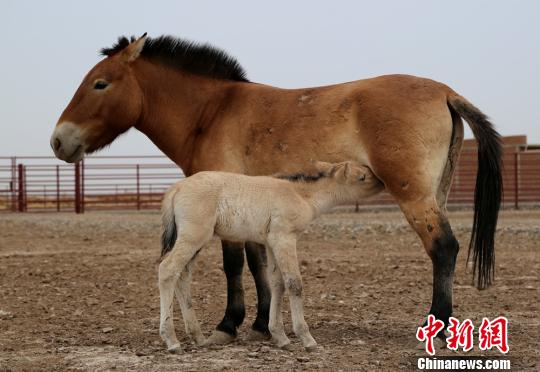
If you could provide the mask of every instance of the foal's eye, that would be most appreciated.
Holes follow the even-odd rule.
[[[102,90],[106,88],[109,84],[109,83],[103,80],[97,80],[94,85],[94,89],[98,90]]]

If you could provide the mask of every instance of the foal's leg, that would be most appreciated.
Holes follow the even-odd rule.
[[[273,252],[276,265],[280,268],[285,286],[288,292],[292,318],[293,330],[297,336],[301,339],[303,345],[307,351],[313,351],[316,347],[316,342],[310,333],[309,328],[304,317],[303,301],[302,296],[303,286],[296,251],[296,238],[292,235],[280,235],[269,237],[270,249],[268,250]]]
[[[441,320],[448,326],[449,317],[452,315],[452,302],[453,282],[456,259],[459,248],[459,244],[455,237],[445,214],[440,208],[434,196],[423,200],[401,204],[402,209],[410,224],[420,237],[424,245],[426,251],[432,261],[433,269],[433,287],[432,304],[429,313]],[[444,336],[441,332],[438,336],[442,337]]]
[[[237,334],[237,329],[243,321],[245,316],[244,295],[242,280],[242,274],[244,262],[244,244],[231,242],[222,240],[223,266],[226,275],[227,283],[227,305],[224,317],[210,337],[205,342],[206,345],[217,344],[225,344],[233,341]]]
[[[268,338],[269,334],[268,325],[269,320],[270,302],[271,297],[267,273],[267,266],[266,249],[264,245],[250,242],[246,242],[245,248],[248,266],[254,278],[258,298],[257,315],[255,320],[252,326],[252,330],[257,334],[256,337]]]
[[[204,341],[204,337],[201,331],[200,325],[192,305],[190,286],[191,282],[191,268],[193,264],[193,260],[186,265],[185,269],[182,273],[175,289],[175,293],[179,303],[181,310],[186,332],[190,337],[191,339],[195,341],[197,345],[202,345]]]
[[[268,262],[268,271],[270,280],[271,297],[269,319],[269,331],[271,334],[274,341],[278,347],[284,348],[288,348],[290,344],[290,339],[285,335],[282,313],[282,305],[283,295],[285,288],[281,271],[276,263],[274,255],[270,247],[267,248]]]
[[[176,353],[181,351],[180,344],[175,334],[173,320],[173,300],[175,288],[181,274],[186,268],[186,267],[196,254],[204,242],[200,244],[193,244],[179,239],[171,251],[163,260],[159,266],[159,275],[160,307],[161,311],[160,320],[160,334],[167,346],[169,352]]]

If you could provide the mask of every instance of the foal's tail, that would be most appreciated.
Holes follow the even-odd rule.
[[[162,247],[160,261],[170,251],[171,251],[177,239],[177,229],[175,220],[174,207],[174,197],[176,193],[176,189],[171,188],[167,192],[164,197],[162,204],[162,234],[161,241]]]
[[[502,175],[502,164],[501,160],[502,154],[502,146],[500,136],[488,119],[482,112],[464,98],[454,93],[448,97],[449,106],[467,121],[478,143],[478,166],[474,200],[475,200],[473,224],[468,256],[469,260],[472,249],[474,267],[473,280],[478,273],[477,282],[477,288],[483,289],[491,285],[494,273],[495,254],[494,249],[494,238],[503,190]]]

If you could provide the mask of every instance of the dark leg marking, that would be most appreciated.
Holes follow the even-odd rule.
[[[449,223],[445,221],[440,224],[441,230],[441,234],[433,242],[431,258],[433,266],[433,290],[432,305],[429,313],[434,315],[438,319],[442,320],[447,328],[449,319],[452,314],[452,300],[453,282],[456,259],[459,249],[459,244],[452,232]],[[443,336],[442,331],[438,336]]]
[[[271,294],[267,277],[267,263],[266,250],[264,246],[256,243],[248,242],[245,245],[245,249],[247,258],[248,266],[254,278],[258,298],[257,315],[252,327],[253,330],[269,335],[269,330],[268,328]]]
[[[227,280],[227,306],[223,320],[216,326],[217,330],[236,336],[238,327],[242,324],[245,316],[244,293],[242,282],[242,274],[244,262],[244,254],[243,243],[235,243],[222,240],[223,265]]]

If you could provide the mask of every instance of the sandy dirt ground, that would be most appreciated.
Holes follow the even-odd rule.
[[[146,371],[247,370],[415,370],[417,357],[426,355],[415,339],[415,332],[429,309],[431,297],[431,264],[419,241],[398,211],[349,213],[343,211],[324,216],[315,222],[302,234],[298,247],[305,287],[306,320],[321,347],[317,352],[306,353],[292,333],[287,300],[284,308],[287,329],[294,344],[292,352],[276,349],[270,342],[248,341],[246,336],[255,315],[255,288],[247,269],[244,274],[247,308],[247,316],[236,341],[229,345],[209,348],[197,348],[186,338],[178,308],[175,313],[176,332],[186,351],[179,355],[168,355],[158,335],[159,317],[159,298],[157,284],[160,224],[158,213],[88,213],[83,215],[65,214],[0,214],[0,371],[37,370],[142,370]],[[454,316],[460,319],[470,318],[478,328],[483,317],[508,316],[510,357],[514,370],[539,370],[539,345],[540,210],[502,212],[497,237],[496,283],[490,290],[479,291],[471,286],[471,274],[467,273],[465,261],[472,216],[470,212],[452,212],[449,217],[461,245],[454,290]],[[205,334],[209,335],[223,315],[226,294],[220,247],[215,239],[200,255],[195,268],[192,289],[195,307]],[[467,355],[501,356],[497,351],[481,352],[477,347]],[[436,355],[464,355],[439,348]]]

